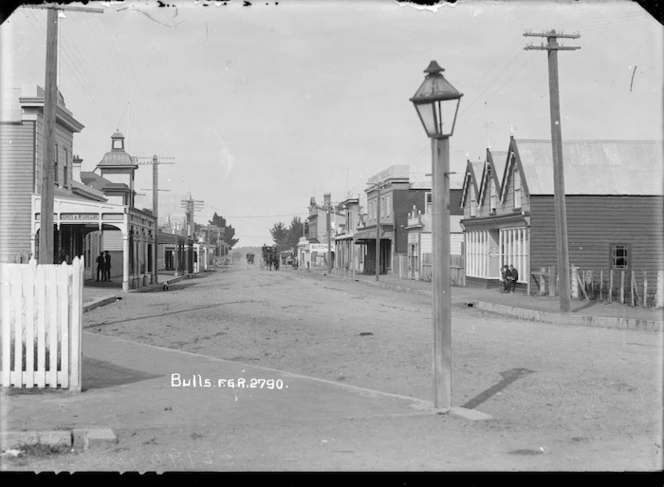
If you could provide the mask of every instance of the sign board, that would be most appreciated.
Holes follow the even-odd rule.
[[[99,219],[99,213],[60,213],[60,220],[95,220]]]
[[[308,249],[312,252],[327,252],[328,250],[328,244],[310,244],[310,249]],[[332,252],[333,251],[335,250],[335,245],[331,244],[330,248]]]

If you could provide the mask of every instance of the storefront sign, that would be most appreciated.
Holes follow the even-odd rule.
[[[99,219],[99,214],[95,213],[60,213],[60,220],[95,220]]]
[[[103,220],[117,221],[121,221],[124,219],[124,215],[121,213],[104,213],[103,216]]]
[[[327,252],[328,250],[328,244],[310,244],[310,251],[313,252]],[[333,251],[335,250],[335,246],[333,243],[330,247],[332,252]]]

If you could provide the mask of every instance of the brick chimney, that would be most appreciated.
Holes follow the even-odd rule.
[[[81,171],[82,159],[77,155],[75,155],[72,160],[72,180],[76,181],[80,183],[82,182],[81,177]]]

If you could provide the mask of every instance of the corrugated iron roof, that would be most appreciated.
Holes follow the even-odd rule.
[[[102,191],[106,189],[114,188],[129,189],[128,185],[124,183],[115,183],[108,180],[100,176],[93,172],[81,172],[81,179],[82,183],[98,190]]]
[[[625,195],[664,195],[662,182],[664,166],[664,146],[662,141],[597,141],[563,141],[563,156],[565,176],[565,194]],[[553,194],[553,162],[551,140],[530,140],[516,140],[518,151],[530,194]]]

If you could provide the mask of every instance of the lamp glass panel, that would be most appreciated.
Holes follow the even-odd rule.
[[[431,137],[436,135],[436,127],[434,111],[434,103],[424,103],[422,104],[416,104],[415,107],[421,120],[425,130],[428,136]]]
[[[458,105],[460,100],[458,99],[451,100],[439,101],[438,100],[436,109],[439,126],[437,128],[438,135],[449,136],[453,134],[456,118]]]

